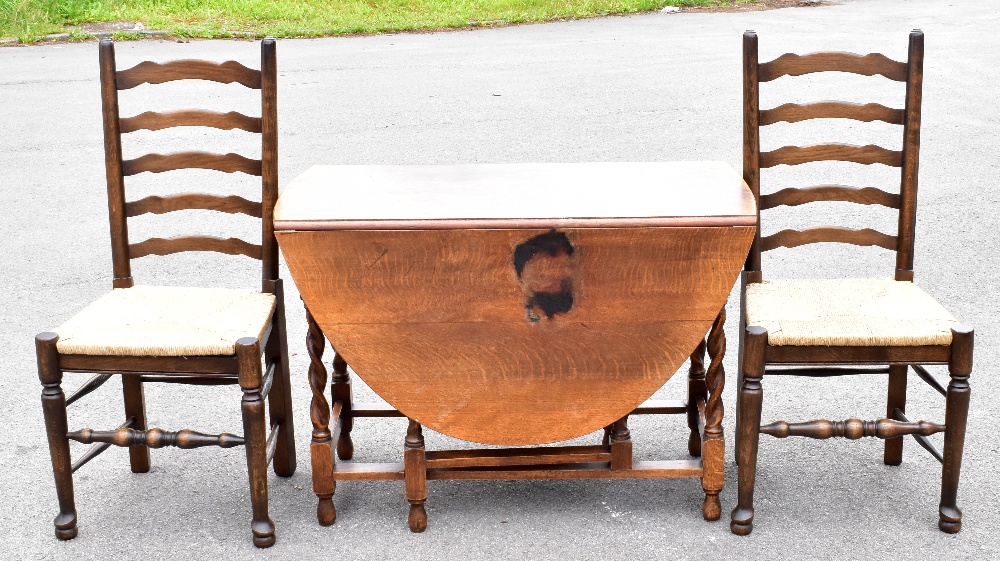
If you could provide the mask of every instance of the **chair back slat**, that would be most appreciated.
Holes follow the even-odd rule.
[[[890,108],[877,103],[860,104],[844,102],[826,101],[806,104],[787,103],[773,109],[760,111],[760,126],[770,125],[779,122],[793,123],[805,120],[821,118],[845,118],[864,122],[879,121],[900,125],[904,124],[904,110]]]
[[[787,146],[768,152],[760,153],[760,168],[767,168],[779,165],[792,165],[820,161],[842,161],[863,164],[873,164],[878,163],[896,167],[902,167],[902,152],[894,151],[875,145],[858,146],[849,144],[828,143],[802,147],[798,146]]]
[[[262,132],[261,118],[251,117],[235,111],[226,113],[197,110],[183,110],[171,112],[147,112],[131,117],[120,119],[120,132],[124,134],[140,130],[148,130],[152,131],[181,126],[202,126],[225,130],[240,129],[248,132],[257,133]]]
[[[796,206],[812,202],[823,201],[834,201],[849,202],[867,205],[878,205],[898,209],[900,205],[900,196],[874,187],[859,188],[841,185],[821,185],[802,188],[786,188],[771,194],[761,195],[759,205],[760,210],[765,210],[781,206]]]
[[[238,213],[258,218],[262,217],[262,204],[251,201],[237,195],[221,196],[199,193],[181,193],[168,196],[149,196],[139,200],[126,203],[126,217],[138,216],[149,213],[160,214],[182,210],[210,210],[233,214]]]
[[[225,155],[200,152],[180,152],[171,154],[147,154],[131,160],[122,160],[122,172],[124,176],[129,176],[144,172],[158,173],[172,170],[197,168],[214,170],[231,173],[239,171],[251,175],[262,176],[262,165],[261,160],[250,159],[238,154],[230,153]]]
[[[871,229],[853,229],[828,226],[797,230],[784,230],[761,239],[762,252],[781,247],[791,248],[803,245],[822,242],[845,243],[860,246],[876,246],[891,250],[895,249],[897,241],[895,236],[891,236]]]
[[[838,71],[870,76],[881,75],[894,81],[905,82],[907,78],[907,64],[895,61],[879,53],[863,55],[843,52],[822,52],[803,55],[788,53],[782,55],[770,62],[759,64],[759,82],[767,82],[786,75],[795,76],[819,72]]]
[[[178,80],[191,79],[207,80],[222,83],[239,83],[251,89],[261,89],[261,71],[253,70],[235,61],[219,63],[199,60],[178,60],[164,63],[145,61],[129,69],[118,71],[116,75],[117,90],[127,90],[146,83],[157,84]]]
[[[241,255],[258,259],[262,259],[262,246],[249,243],[239,238],[231,238],[227,239],[209,236],[180,236],[171,238],[150,238],[138,243],[129,245],[130,255],[135,258],[151,255],[166,255],[188,251],[208,251],[232,255]]]

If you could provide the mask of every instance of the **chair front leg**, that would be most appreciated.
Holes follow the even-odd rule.
[[[265,421],[264,400],[261,392],[262,386],[262,377],[260,345],[256,338],[242,338],[237,341],[236,349],[239,366],[239,380],[243,395],[241,408],[244,428],[244,434],[252,507],[252,520],[251,527],[254,545],[260,548],[271,547],[275,542],[275,529],[273,521],[268,516],[267,464],[267,429]]]
[[[75,538],[78,533],[72,474],[72,467],[69,442],[67,437],[68,429],[66,399],[61,387],[62,372],[59,368],[58,352],[56,346],[58,335],[51,332],[44,332],[35,337],[39,380],[43,386],[41,397],[59,508],[60,512],[54,520],[55,534],[61,541]]]
[[[762,396],[761,380],[764,372],[767,332],[763,327],[751,326],[746,329],[743,362],[743,382],[739,393],[740,407],[740,432],[737,437],[738,475],[738,503],[731,515],[731,530],[734,534],[747,535],[752,531],[754,514],[753,502],[760,427]]]
[[[952,329],[953,336],[949,369],[951,380],[947,389],[945,423],[946,428],[944,441],[941,500],[939,508],[939,529],[947,533],[957,533],[961,528],[962,513],[957,504],[957,494],[964,444],[970,396],[970,389],[968,380],[972,370],[973,342],[974,336],[972,328],[960,326]]]

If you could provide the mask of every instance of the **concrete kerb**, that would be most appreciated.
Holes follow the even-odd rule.
[[[98,40],[111,37],[117,33],[139,36],[143,38],[159,38],[169,35],[168,31],[160,30],[132,29],[126,30],[87,32],[82,32],[77,30],[67,33],[60,33],[45,35],[30,43],[23,43],[17,38],[4,38],[0,39],[0,46],[12,45],[47,43],[75,40]]]

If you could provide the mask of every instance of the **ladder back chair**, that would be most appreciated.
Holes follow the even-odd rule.
[[[770,62],[758,64],[757,35],[749,30],[743,37],[744,115],[744,177],[758,201],[758,229],[742,274],[741,338],[737,429],[738,503],[731,516],[731,532],[743,535],[752,532],[754,515],[753,501],[759,435],[857,439],[865,436],[885,439],[884,464],[899,465],[902,460],[903,435],[911,435],[943,464],[939,524],[943,532],[959,532],[962,516],[956,502],[970,392],[968,380],[972,368],[973,330],[958,323],[943,307],[913,283],[913,264],[924,35],[917,29],[910,34],[907,62],[898,62],[879,54],[858,55],[838,52],[823,52],[806,55],[784,54]],[[774,422],[761,426],[762,380],[766,375],[829,376],[888,373],[887,417],[871,422],[852,418],[844,421]],[[835,242],[893,250],[897,256],[892,279],[797,279],[763,280],[760,253],[781,247],[790,248],[818,242]],[[880,76],[905,84],[905,108],[895,110],[876,103],[860,104],[827,101],[807,104],[784,104],[770,110],[759,109],[759,85],[781,77],[831,71]],[[759,128],[778,122],[794,122],[818,118],[840,118],[868,122],[876,120],[902,126],[902,151],[894,151],[876,145],[820,144],[806,147],[788,146],[760,153]],[[877,163],[900,168],[899,194],[872,187],[862,188],[832,185],[784,189],[761,195],[760,169],[830,160],[870,165]],[[895,236],[873,230],[822,226],[800,230],[784,230],[762,238],[759,219],[781,206],[791,207],[818,201],[832,201],[881,206],[899,210]],[[907,420],[905,409],[908,368],[946,398],[944,423]],[[946,390],[922,365],[948,365],[950,380]],[[941,453],[926,437],[944,432],[944,449]]]
[[[253,543],[260,548],[274,544],[274,525],[268,515],[267,466],[273,461],[275,474],[289,478],[296,469],[283,296],[272,217],[277,195],[277,126],[275,41],[269,38],[261,43],[261,70],[253,70],[231,60],[220,64],[204,61],[143,62],[127,70],[117,70],[113,41],[102,40],[99,47],[106,167],[113,264],[113,289],[53,331],[39,334],[35,339],[44,413],[59,506],[55,534],[64,541],[77,536],[77,514],[74,500],[73,473],[111,445],[128,447],[132,472],[142,473],[150,471],[150,448],[173,446],[185,449],[207,446],[245,446],[250,486]],[[201,385],[239,384],[244,436],[205,434],[188,430],[171,432],[147,426],[143,385],[149,381]],[[187,251],[206,251],[251,257],[262,261],[261,289],[190,288],[134,285],[130,260],[151,255],[164,255]],[[142,113],[128,118],[119,117],[118,92],[142,85],[192,79],[239,84],[261,91],[261,117],[196,110]],[[147,155],[123,161],[121,135],[136,131],[190,126],[238,129],[261,135],[261,160],[252,160],[236,154],[221,155],[199,152]],[[129,217],[194,209],[244,214],[261,220],[261,244],[204,236],[153,238],[130,244],[127,223]],[[126,201],[123,178],[144,172],[160,173],[185,167],[251,174],[261,178],[261,201],[196,193],[184,193]],[[117,374],[122,380],[126,421],[115,430],[68,430],[67,408]],[[95,375],[67,398],[61,387],[64,372],[89,372]],[[93,445],[74,462],[70,458],[70,440]],[[265,399],[269,405],[270,426],[265,421]]]

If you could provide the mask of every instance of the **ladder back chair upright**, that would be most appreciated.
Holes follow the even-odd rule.
[[[943,307],[913,283],[913,263],[924,35],[917,29],[910,34],[907,62],[898,62],[880,54],[857,55],[835,51],[805,55],[787,54],[759,65],[756,33],[748,31],[743,36],[744,114],[744,177],[758,201],[758,221],[776,208],[830,200],[898,209],[898,225],[894,236],[871,229],[855,229],[826,226],[782,231],[762,238],[759,226],[742,275],[742,298],[739,388],[737,421],[738,504],[731,514],[731,531],[743,535],[752,532],[754,515],[753,498],[760,433],[777,437],[800,436],[818,439],[876,437],[884,439],[884,464],[899,465],[902,460],[903,435],[911,435],[943,464],[939,524],[943,532],[959,532],[962,514],[956,503],[970,392],[968,379],[972,369],[973,330],[958,323]],[[831,376],[875,373],[888,374],[887,417],[873,422],[850,418],[845,421],[774,422],[761,426],[762,380],[766,375]],[[780,247],[790,248],[818,242],[834,242],[879,247],[896,252],[894,278],[874,279],[796,279],[762,280],[761,253]],[[887,78],[905,84],[905,108],[896,110],[876,103],[860,104],[827,101],[807,104],[785,104],[769,110],[759,109],[759,84],[782,77],[836,71]],[[901,152],[874,145],[821,144],[805,147],[787,146],[761,154],[759,128],[778,122],[794,122],[817,118],[841,118],[867,122],[877,120],[903,127]],[[871,187],[832,185],[784,189],[761,195],[760,170],[774,166],[831,160],[870,165],[877,163],[900,168],[899,194]],[[908,368],[946,398],[944,423],[907,420],[905,409]],[[922,365],[948,365],[951,381],[945,389]],[[941,453],[926,437],[944,432],[944,449]]]
[[[143,62],[127,70],[116,70],[114,43],[104,39],[99,46],[106,165],[114,278],[112,290],[55,330],[39,334],[35,340],[44,413],[59,506],[54,533],[63,541],[77,536],[77,514],[74,500],[73,473],[111,445],[129,447],[131,470],[138,474],[150,471],[150,448],[173,446],[181,448],[245,446],[250,486],[253,543],[260,548],[274,544],[274,525],[267,512],[267,465],[273,461],[275,474],[289,478],[296,469],[283,296],[272,217],[277,195],[277,129],[275,41],[269,38],[261,43],[261,70],[253,70],[233,61],[222,63],[185,59],[165,63]],[[205,434],[188,430],[171,432],[147,426],[143,385],[148,382],[206,385],[239,384],[244,436]],[[206,251],[251,257],[262,261],[262,289],[189,288],[134,285],[130,260],[151,255],[165,255],[186,251]],[[261,117],[197,110],[143,113],[126,119],[119,116],[118,92],[142,85],[192,79],[239,84],[261,91]],[[121,135],[136,131],[190,126],[237,129],[261,135],[261,160],[200,152],[149,154],[123,161]],[[261,244],[206,236],[154,238],[130,244],[126,219],[136,216],[192,209],[244,214],[261,220]],[[187,168],[247,173],[261,178],[261,202],[237,196],[183,193],[126,201],[124,178],[147,171],[157,173]],[[122,379],[126,422],[114,430],[68,430],[67,407],[119,374]],[[67,398],[61,387],[64,372],[91,372],[95,375]],[[93,445],[73,463],[70,457],[70,440]],[[265,421],[265,400],[269,406],[270,428]]]

